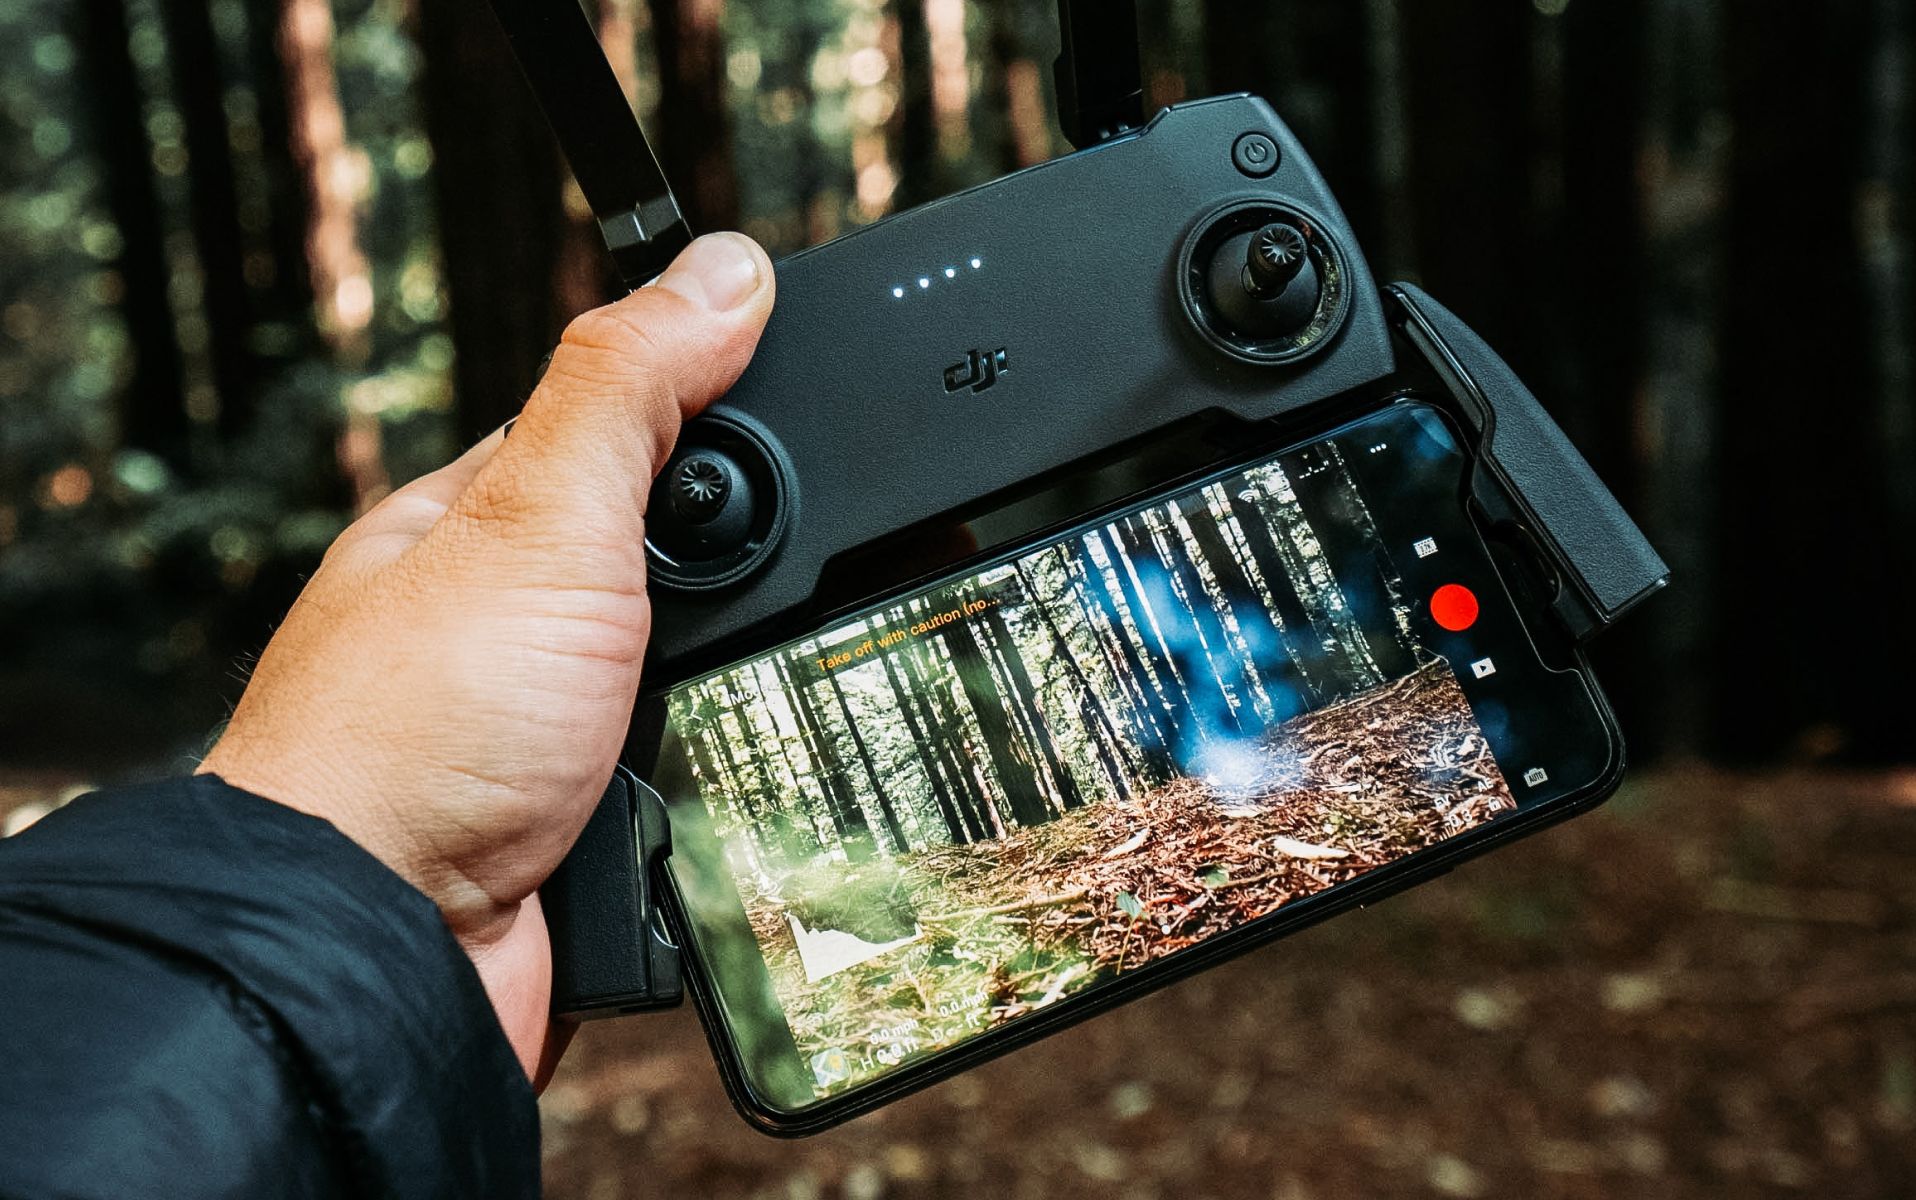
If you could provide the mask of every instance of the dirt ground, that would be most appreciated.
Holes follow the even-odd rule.
[[[1751,776],[1672,770],[1642,776],[1603,809],[1384,903],[1291,938],[816,1138],[783,1143],[752,1132],[731,1113],[691,1011],[588,1025],[544,1099],[546,1175],[552,1200],[612,1200],[619,1197],[984,1198],[1649,1197],[1916,1196],[1916,774]]]

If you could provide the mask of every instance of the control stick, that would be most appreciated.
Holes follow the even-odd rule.
[[[1291,224],[1279,221],[1231,237],[1220,243],[1207,272],[1209,297],[1225,324],[1241,335],[1257,339],[1281,337],[1299,332],[1317,313],[1321,284],[1304,233]]]

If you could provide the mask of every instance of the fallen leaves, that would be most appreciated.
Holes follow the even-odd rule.
[[[1179,778],[1123,802],[1100,801],[995,841],[930,847],[895,859],[899,894],[920,916],[926,940],[808,985],[774,902],[747,906],[803,1053],[864,1047],[904,1024],[922,1049],[1054,1004],[1080,988],[1203,941],[1516,807],[1448,666],[1437,663],[1362,696],[1294,719],[1234,748],[1236,755],[1265,755],[1274,766],[1254,773],[1270,783],[1254,793],[1221,789],[1201,778]]]

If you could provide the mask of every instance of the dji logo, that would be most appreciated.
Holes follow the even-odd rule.
[[[943,372],[945,391],[949,393],[968,387],[976,394],[994,386],[1001,373],[1009,370],[1007,349],[1002,347],[992,351],[971,350],[964,360],[946,367]]]

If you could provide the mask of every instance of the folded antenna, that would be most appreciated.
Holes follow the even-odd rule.
[[[1062,50],[1054,66],[1061,127],[1072,145],[1081,150],[1143,125],[1143,94],[1139,60],[1140,47],[1135,0],[1058,0]]]
[[[591,209],[626,287],[635,289],[658,275],[689,242],[692,235],[669,185],[578,0],[491,0],[492,6]]]

